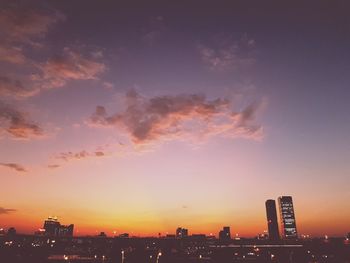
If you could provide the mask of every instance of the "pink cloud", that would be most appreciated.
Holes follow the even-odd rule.
[[[255,64],[255,42],[253,39],[249,39],[245,34],[241,39],[237,40],[228,39],[220,41],[209,46],[200,44],[197,47],[202,60],[211,70],[220,71],[232,71],[250,66]]]
[[[32,96],[38,93],[39,89],[34,87],[27,83],[25,85],[19,80],[11,79],[10,77],[2,76],[0,74],[0,96],[5,97],[24,98]]]
[[[3,61],[15,64],[21,64],[25,63],[26,59],[23,53],[23,52],[22,48],[17,47],[13,46],[3,45],[0,44],[0,60]]]
[[[34,40],[37,38],[43,37],[48,31],[51,26],[56,23],[65,19],[64,15],[63,15],[57,11],[53,11],[49,13],[41,10],[36,9],[32,9],[24,7],[12,7],[14,6],[0,10],[0,30],[5,37],[6,35],[6,39],[12,43],[18,43],[35,44]]]
[[[51,169],[55,169],[60,167],[60,165],[56,164],[49,164],[47,167]]]
[[[49,59],[46,63],[38,65],[38,68],[43,72],[39,75],[35,76],[35,80],[42,81],[44,86],[47,88],[58,87],[65,85],[67,81],[72,80],[92,80],[97,79],[98,75],[106,70],[106,66],[101,62],[97,62],[91,57],[86,57],[81,54],[66,47],[63,51],[62,55],[53,57]]]
[[[0,130],[7,132],[12,138],[19,139],[26,139],[39,138],[45,136],[43,129],[37,124],[29,120],[26,114],[13,108],[10,106],[0,103]]]
[[[141,144],[153,141],[178,139],[182,139],[196,136],[202,138],[219,135],[227,137],[240,137],[254,139],[260,139],[262,136],[262,126],[255,123],[255,116],[259,108],[257,103],[253,103],[240,111],[232,111],[232,102],[227,99],[221,99],[207,100],[205,96],[197,94],[170,96],[164,96],[149,98],[144,97],[134,91],[129,91],[126,95],[126,103],[124,112],[109,115],[103,106],[97,106],[95,111],[89,121],[90,125],[101,127],[114,127],[119,128],[126,132],[135,144]]]

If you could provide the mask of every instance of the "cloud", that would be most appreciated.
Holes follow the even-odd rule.
[[[1,166],[7,167],[15,170],[19,172],[27,172],[27,170],[21,165],[14,163],[0,163]]]
[[[41,81],[45,88],[61,87],[61,86],[65,85],[68,80],[95,80],[99,74],[105,71],[107,67],[103,63],[95,61],[94,58],[84,56],[78,52],[74,51],[70,48],[66,47],[63,51],[62,55],[57,56],[50,58],[47,62],[42,64],[37,64],[42,74],[35,75],[33,80]]]
[[[255,40],[251,39],[244,35],[241,39],[237,40],[228,39],[220,41],[211,45],[207,45],[199,44],[197,47],[202,60],[211,70],[218,71],[233,71],[253,65],[255,62]]]
[[[27,139],[43,137],[44,133],[43,129],[37,124],[29,120],[28,119],[26,114],[0,102],[0,131],[4,131],[11,135],[14,139]]]
[[[55,169],[60,167],[62,165],[54,164],[49,164],[47,167],[51,169]]]
[[[78,160],[93,157],[102,157],[106,155],[103,151],[87,152],[89,151],[83,150],[82,151],[76,152],[72,152],[70,151],[66,152],[62,152],[55,156],[56,159],[60,159],[65,161]]]
[[[0,60],[3,61],[15,64],[21,64],[25,63],[26,59],[23,53],[23,49],[18,47],[5,45],[0,43]]]
[[[36,51],[45,46],[44,38],[53,26],[58,23],[65,20],[65,16],[57,10],[50,8],[46,5],[35,5],[28,3],[15,4],[10,1],[9,4],[4,4],[0,9],[0,61],[8,63],[15,64],[16,67],[12,74],[8,74],[11,69],[3,70],[0,82],[0,96],[4,96],[16,98],[23,98],[35,95],[44,89],[64,86],[70,80],[95,80],[100,73],[104,72],[106,68],[105,64],[97,61],[105,58],[102,50],[87,51],[85,46],[73,48],[64,47],[62,53],[40,62],[32,56]],[[9,76],[17,76],[15,80]],[[30,75],[22,72],[31,72]],[[107,87],[112,87],[108,83]],[[27,53],[31,55],[27,57]]]
[[[8,214],[14,212],[18,211],[15,209],[11,209],[0,207],[0,214]]]
[[[34,41],[35,39],[43,37],[48,31],[51,26],[56,23],[65,19],[64,15],[57,11],[53,10],[47,11],[49,10],[42,10],[30,8],[26,6],[12,6],[2,9],[0,12],[0,29],[2,37],[12,43],[24,43],[33,45],[37,44]]]
[[[95,111],[89,120],[89,125],[100,127],[116,127],[124,130],[135,144],[142,144],[160,140],[183,139],[197,137],[204,138],[219,135],[227,137],[241,137],[253,139],[260,139],[262,136],[262,126],[255,124],[255,117],[259,107],[259,103],[254,103],[246,107],[240,111],[232,111],[233,106],[230,100],[220,98],[208,101],[204,95],[196,94],[186,94],[174,96],[162,96],[150,98],[143,97],[135,91],[131,90],[126,94],[125,101],[125,109],[123,112],[109,115],[104,106],[97,106]]]
[[[0,97],[4,97],[8,96],[18,98],[24,98],[32,96],[38,93],[40,89],[34,88],[28,84],[25,84],[28,86],[24,86],[20,80],[15,80],[5,76],[0,76]]]
[[[40,47],[43,45],[38,41],[45,36],[51,26],[65,19],[64,15],[55,10],[41,10],[37,8],[31,8],[25,5],[20,6],[10,5],[12,6],[3,7],[0,11],[0,61],[3,61],[15,64],[24,64],[27,60],[24,51],[23,46]]]
[[[107,89],[113,89],[114,88],[114,84],[110,82],[103,82],[103,87]]]
[[[166,27],[165,25],[163,16],[158,16],[154,17],[151,17],[148,26],[145,31],[142,37],[142,41],[151,47],[154,46],[161,37],[162,33],[165,31]]]

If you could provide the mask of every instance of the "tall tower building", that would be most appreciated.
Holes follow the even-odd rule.
[[[276,203],[275,200],[272,200],[270,199],[265,202],[267,219],[268,231],[270,241],[271,240],[277,240],[280,238],[279,233],[277,217]]]
[[[230,226],[229,228],[229,226],[225,226],[219,233],[219,239],[222,240],[231,240]]]
[[[297,232],[295,216],[292,197],[290,196],[282,196],[278,198],[278,200],[280,216],[281,229],[283,238],[290,239],[294,239],[298,237]]]
[[[177,227],[176,234],[176,238],[184,238],[188,236],[188,229],[180,227],[178,229]]]
[[[49,216],[47,220],[45,220],[43,228],[45,229],[45,234],[49,236],[57,236],[59,231],[60,224],[57,218],[58,217],[53,217]]]

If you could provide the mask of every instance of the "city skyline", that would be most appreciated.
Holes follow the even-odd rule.
[[[238,230],[233,234],[234,238],[232,239],[248,238],[266,239],[274,242],[278,242],[281,240],[292,240],[316,238],[327,238],[330,236],[326,234],[322,236],[312,236],[309,234],[299,234],[297,231],[297,226],[295,218],[294,206],[293,201],[291,196],[280,196],[278,199],[278,213],[277,210],[275,199],[269,199],[265,201],[266,215],[266,229],[258,233],[254,236],[245,236],[239,235]],[[126,233],[123,229],[116,231],[115,229],[112,233],[108,233],[104,230],[100,232],[95,231],[95,235],[87,234],[79,234],[79,231],[74,232],[74,224],[66,225],[61,224],[57,216],[49,216],[45,220],[42,228],[38,228],[33,235],[53,237],[101,236],[107,237],[107,235],[114,237],[129,237],[129,233]],[[215,237],[223,241],[230,241],[232,238],[231,231],[231,226],[225,226],[216,232],[205,233],[189,232],[188,228],[177,227],[175,232],[168,231],[163,233],[159,232],[157,235],[141,236],[132,232],[132,237],[157,237],[182,238],[186,238],[190,236],[203,235],[210,237]],[[11,226],[8,231],[15,231],[16,233],[15,227]],[[0,228],[1,232],[7,231],[3,228]],[[342,236],[348,236],[350,233],[346,233]],[[279,215],[279,219],[277,219],[277,212]],[[340,236],[332,236],[335,237],[342,237]]]
[[[42,227],[42,221],[52,214],[74,225],[75,235],[88,235],[119,231],[141,236],[156,236],[183,226],[192,233],[216,234],[224,226],[231,226],[231,235],[252,236],[267,230],[265,201],[280,196],[293,196],[298,235],[325,236],[342,236],[350,231],[350,211],[346,208],[350,199],[350,103],[349,74],[350,18],[347,12],[349,4],[344,1],[303,3],[270,1],[250,3],[240,0],[211,2],[205,1],[130,3],[77,0],[73,2],[54,0],[0,0],[0,7],[0,228],[16,227],[17,232],[30,234]]]

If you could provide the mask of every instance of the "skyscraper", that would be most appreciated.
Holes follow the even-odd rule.
[[[188,229],[183,228],[179,227],[178,229],[177,227],[176,233],[176,237],[179,238],[183,238],[188,236]]]
[[[54,236],[69,237],[73,236],[74,225],[73,224],[67,225],[61,225],[57,218],[58,217],[49,217],[44,223],[45,235],[50,236]]]
[[[271,240],[277,240],[280,238],[279,233],[277,217],[276,204],[275,200],[272,200],[270,199],[265,202],[267,219],[268,231],[270,241]]]
[[[58,232],[58,236],[63,237],[72,237],[73,235],[74,225],[72,224],[68,225],[60,225],[59,228]]]
[[[57,218],[58,217],[49,217],[47,218],[49,219],[45,220],[43,228],[45,229],[45,234],[49,236],[58,236],[58,235],[60,224]]]
[[[280,217],[282,236],[287,239],[291,238],[292,239],[297,238],[297,230],[296,225],[295,216],[292,198],[291,196],[282,196],[278,198]]]
[[[225,226],[227,227],[223,227],[223,228],[219,233],[219,239],[222,240],[229,240],[231,239],[230,228],[231,227]]]

